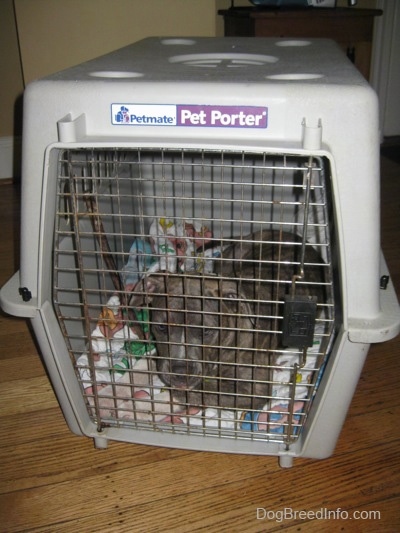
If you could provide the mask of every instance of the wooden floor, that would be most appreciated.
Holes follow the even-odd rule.
[[[391,532],[400,531],[400,338],[372,347],[334,455],[325,461],[297,459],[292,469],[280,469],[276,458],[271,457],[201,453],[111,442],[108,450],[96,451],[91,440],[74,436],[68,430],[40,361],[37,349],[25,321],[0,314],[0,532],[110,533],[117,532],[259,532],[263,531],[312,532]],[[400,165],[385,157],[382,161],[383,168],[382,189],[382,245],[399,295],[400,291]],[[3,235],[0,244],[0,284],[6,281],[18,266],[17,248],[19,211],[18,190],[10,183],[1,183],[0,188],[0,218]],[[313,518],[311,512],[329,512],[330,519]]]

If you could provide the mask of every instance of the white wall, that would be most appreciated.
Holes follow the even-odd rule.
[[[393,0],[378,0],[378,7],[384,11],[383,16],[376,20],[375,24],[374,47],[371,82],[378,94],[380,105],[380,124],[382,137],[400,136],[400,23],[400,2]]]
[[[175,36],[214,36],[216,32],[216,0],[0,0],[0,65],[2,76],[0,87],[0,178],[9,178],[18,174],[18,158],[21,129],[21,97],[25,83],[109,52],[146,37],[156,35]]]
[[[158,35],[175,36],[215,36],[215,0],[15,0],[16,14],[24,76],[26,82],[63,69],[122,47],[145,37]]]

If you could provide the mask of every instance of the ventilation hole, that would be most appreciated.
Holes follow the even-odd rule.
[[[161,44],[166,45],[179,45],[188,46],[196,44],[196,42],[195,40],[187,39],[180,39],[174,38],[176,39],[163,39],[161,42]]]
[[[221,64],[223,62],[220,60],[194,60],[192,61],[187,61],[184,63],[188,66],[201,67],[211,67],[209,68],[215,67]]]
[[[277,62],[278,58],[274,56],[257,54],[245,54],[223,53],[209,53],[205,54],[193,54],[174,56],[169,59],[169,63],[181,64],[194,67],[207,67],[214,68],[217,66],[230,68],[231,67],[247,67],[262,66]]]
[[[271,80],[292,81],[297,81],[306,80],[319,79],[324,77],[325,76],[321,74],[305,73],[286,73],[284,74],[278,74],[266,76],[266,78]]]
[[[116,71],[96,71],[94,72],[90,72],[89,75],[93,77],[102,78],[118,79],[131,78],[137,78],[142,77],[145,75],[143,74],[138,72]]]
[[[279,41],[275,42],[276,46],[285,47],[302,47],[311,45],[311,41],[301,40],[282,40],[284,41]]]

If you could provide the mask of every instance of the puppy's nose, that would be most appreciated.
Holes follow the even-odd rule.
[[[197,381],[196,377],[196,366],[192,362],[188,361],[174,361],[170,367],[170,381],[171,385],[177,388],[186,389],[192,388]]]

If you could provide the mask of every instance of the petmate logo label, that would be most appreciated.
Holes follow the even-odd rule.
[[[162,125],[173,126],[177,126],[176,105],[151,105],[119,104],[112,104],[112,124],[116,125],[151,126],[158,126]]]
[[[246,128],[268,128],[268,108],[259,106],[228,106],[196,105],[120,104],[112,104],[112,124],[117,125],[142,126],[166,126],[201,127]]]

